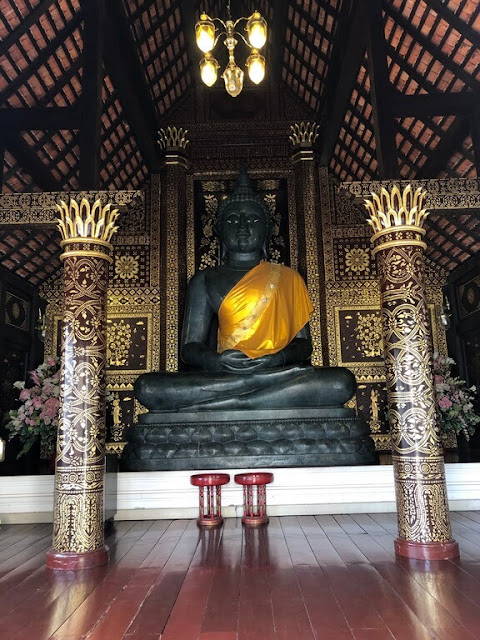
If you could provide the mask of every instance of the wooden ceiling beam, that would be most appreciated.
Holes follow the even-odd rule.
[[[422,94],[408,95],[397,92],[391,93],[389,98],[392,114],[396,117],[413,117],[421,119],[428,116],[455,115],[463,115],[471,113],[474,106],[479,99],[478,95],[470,91],[459,92],[443,93],[439,92],[426,94]]]
[[[313,17],[307,12],[296,2],[294,6],[294,11],[300,15],[303,20],[305,20],[306,24],[314,27],[314,31],[318,31],[325,38],[330,41],[334,37],[332,32],[328,31],[323,25],[317,22],[314,22]],[[296,29],[297,33],[298,33],[300,38],[311,46],[313,46],[312,42],[308,41],[306,34],[300,29]],[[330,11],[330,15],[335,19],[338,17],[336,13]],[[288,27],[292,29],[294,26],[292,22],[288,23]],[[323,4],[322,8],[328,11],[328,7]]]
[[[446,166],[453,153],[459,149],[463,141],[469,132],[470,125],[469,118],[465,117],[458,117],[442,136],[437,146],[425,163],[419,170],[415,178],[418,179],[427,179],[436,178],[438,175]]]
[[[83,19],[83,11],[78,11],[72,18],[68,24],[50,40],[42,52],[42,54],[37,56],[33,61],[29,63],[21,73],[12,80],[0,94],[0,103],[4,103],[24,84],[28,81],[28,80],[44,63],[65,41],[81,23]]]
[[[181,0],[180,5],[182,16],[182,20],[184,27],[184,39],[187,52],[187,56],[190,62],[190,69],[194,83],[194,85],[200,84],[201,81],[198,63],[200,60],[201,52],[195,45],[195,26],[196,22],[195,15],[195,3],[190,0]]]
[[[446,232],[446,230],[441,228],[436,221],[429,216],[426,220],[425,225],[427,232],[429,228],[435,232],[445,241],[449,241],[454,246],[459,249],[464,253],[468,253],[464,246],[455,238]],[[441,245],[440,243],[434,246],[430,247],[437,250],[450,260],[454,261],[459,263],[458,259],[445,250],[442,243]]]
[[[480,106],[477,102],[472,111],[470,115],[471,125],[471,134],[473,146],[475,168],[476,168],[477,177],[480,177]]]
[[[23,35],[36,23],[37,23],[42,16],[49,8],[53,4],[55,0],[42,0],[33,8],[32,8],[15,29],[6,36],[0,43],[0,57],[2,57],[14,43],[18,42]]]
[[[379,179],[398,178],[398,164],[395,149],[395,136],[393,115],[389,107],[389,97],[391,90],[389,79],[387,59],[387,49],[385,39],[381,0],[359,0],[358,4],[363,6],[367,20],[367,45],[371,100],[373,111],[373,116]]]
[[[342,38],[338,43],[335,63],[330,66],[328,77],[329,90],[324,102],[317,114],[317,121],[321,122],[323,128],[318,141],[319,155],[319,163],[323,166],[328,166],[332,157],[357,78],[367,45],[365,15],[360,1],[354,1],[349,20],[346,24],[347,32],[343,34],[337,33],[337,38]],[[331,77],[335,79],[332,83]]]
[[[271,59],[267,64],[269,69],[268,74],[271,84],[276,85],[280,84],[282,77],[282,70],[284,63],[284,56],[286,37],[286,29],[289,3],[285,0],[273,0],[271,4],[273,12],[273,21],[269,29],[270,43],[270,51]]]
[[[422,32],[418,29],[401,13],[394,8],[391,3],[383,3],[383,7],[386,13],[424,49],[432,56],[442,63],[442,65],[465,83],[465,85],[476,91],[480,86],[473,76],[468,73],[462,66],[454,62],[452,58],[438,47],[432,40],[422,34]]]
[[[100,188],[100,162],[102,122],[103,53],[105,10],[104,0],[97,0],[93,3],[89,0],[83,0],[82,4],[84,12],[84,28],[82,57],[83,61],[81,107],[81,123],[79,136],[80,150],[79,175],[79,190],[95,190]]]
[[[28,172],[37,186],[44,191],[62,191],[63,185],[59,182],[56,179],[45,165],[41,161],[33,149],[18,135],[13,137],[5,143],[5,147],[15,158],[20,166]]]
[[[134,43],[120,3],[116,0],[106,0],[107,14],[105,25],[105,36],[104,57],[106,70],[118,94],[126,119],[129,124],[141,154],[150,172],[157,173],[160,169],[160,155],[155,142],[158,128],[152,98],[144,79],[144,71],[136,56]]]
[[[1,110],[0,127],[0,137],[3,134],[9,134],[13,131],[32,130],[54,130],[67,129],[71,130],[80,128],[80,112],[79,105],[75,105],[71,107],[53,107],[5,108]]]
[[[473,44],[478,42],[478,32],[476,31],[449,8],[443,0],[428,0],[428,6],[444,19],[447,23]],[[475,13],[477,16],[480,12],[480,5],[477,5],[475,9]]]

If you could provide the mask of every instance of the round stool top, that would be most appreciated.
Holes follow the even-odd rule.
[[[274,477],[273,473],[265,472],[254,472],[250,473],[246,473],[236,474],[234,477],[236,483],[243,485],[262,485],[270,483],[273,481]]]
[[[197,486],[214,486],[223,485],[227,484],[230,480],[229,474],[221,473],[205,473],[201,474],[196,474],[191,476],[190,480],[192,485]]]

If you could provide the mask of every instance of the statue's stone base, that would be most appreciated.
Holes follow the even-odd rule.
[[[353,409],[341,408],[241,411],[219,412],[177,413],[150,412],[139,417],[139,423],[132,426],[120,463],[121,471],[143,471],[236,468],[261,468],[307,466],[337,466],[374,464],[377,460],[374,445],[367,424],[355,415]]]

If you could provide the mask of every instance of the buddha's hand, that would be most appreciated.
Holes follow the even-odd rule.
[[[284,364],[284,358],[282,353],[262,356],[254,359],[250,358],[241,352],[236,350],[225,350],[219,357],[221,369],[236,373],[253,373],[281,366]]]

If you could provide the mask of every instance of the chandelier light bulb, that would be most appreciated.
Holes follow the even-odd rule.
[[[200,63],[200,67],[201,77],[202,81],[209,87],[213,86],[217,79],[217,70],[219,66],[215,58],[207,53]]]
[[[233,62],[229,62],[229,63],[221,77],[224,79],[226,92],[233,97],[235,97],[239,95],[243,88],[244,72]]]
[[[221,38],[228,51],[228,63],[222,75],[227,93],[233,97],[239,96],[243,88],[244,74],[242,69],[236,65],[235,52],[239,39],[251,52],[245,63],[250,80],[255,84],[259,84],[264,79],[266,66],[265,59],[258,50],[265,45],[267,37],[267,22],[257,10],[248,17],[241,17],[235,21],[230,17],[230,8],[228,11],[229,19],[225,21],[217,17],[211,18],[205,13],[201,13],[199,21],[195,24],[195,35],[197,44],[200,50],[204,52],[204,56],[200,62],[200,72],[203,83],[209,87],[213,86],[217,79],[219,64],[211,53]],[[245,24],[246,37],[236,29],[240,21]],[[215,26],[216,21],[221,24],[225,31],[219,31]]]
[[[246,28],[250,45],[255,49],[261,49],[265,45],[267,37],[267,24],[265,20],[258,11],[255,11],[247,22]]]
[[[256,51],[254,50],[247,60],[246,63],[250,80],[255,84],[259,84],[264,79],[265,75],[265,58]]]
[[[200,19],[195,28],[196,40],[197,45],[203,53],[207,53],[211,51],[215,44],[215,27],[213,22],[206,13],[201,14]]]

